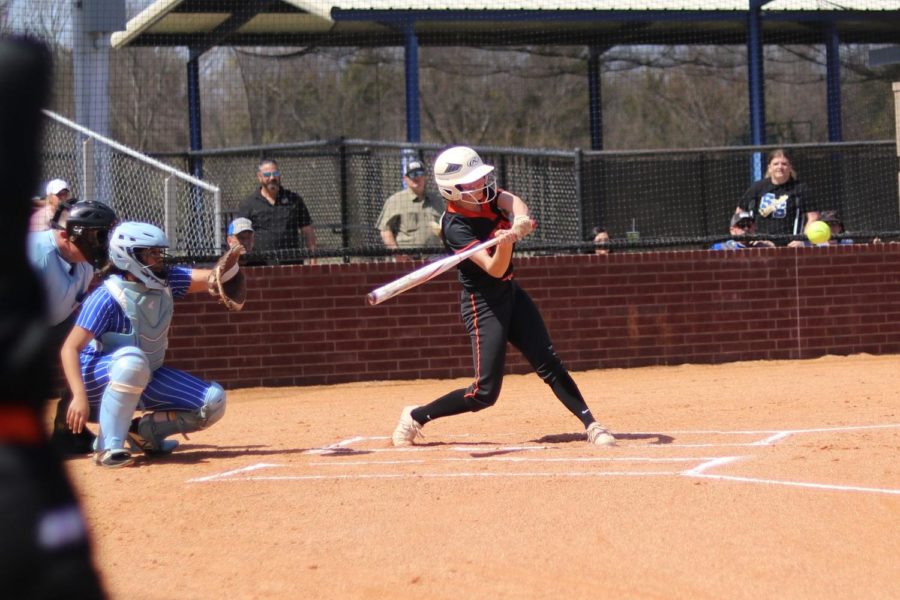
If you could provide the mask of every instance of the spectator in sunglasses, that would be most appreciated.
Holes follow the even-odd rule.
[[[260,186],[256,192],[244,200],[237,213],[238,217],[249,219],[253,225],[255,240],[255,252],[266,257],[270,262],[295,261],[293,252],[301,248],[301,236],[307,250],[312,253],[316,250],[316,235],[309,211],[300,195],[283,187],[281,183],[281,173],[276,162],[271,159],[264,159],[259,163],[256,175]],[[309,264],[314,264],[315,260],[311,259]]]
[[[756,234],[756,224],[753,215],[745,211],[741,211],[733,214],[730,225],[730,234],[735,237],[747,236]],[[730,239],[713,244],[710,248],[712,250],[731,250],[764,247],[774,247],[775,245],[771,240],[740,240]]]

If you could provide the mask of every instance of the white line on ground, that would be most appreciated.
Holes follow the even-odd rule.
[[[515,457],[452,457],[448,458],[429,459],[429,462],[510,462],[521,463],[530,462],[553,463],[633,462],[649,462],[654,463],[677,462],[694,462],[704,460],[714,460],[713,458],[703,457],[664,457],[660,458],[640,457],[579,457],[537,458]],[[426,459],[409,459],[405,460],[340,461],[318,462],[310,462],[309,466],[332,466],[337,467],[371,465],[398,464],[418,464],[425,463]]]
[[[702,478],[740,482],[751,483],[789,486],[794,487],[809,488],[836,491],[848,491],[900,495],[900,489],[880,488],[826,484],[756,478],[722,475],[700,474],[690,476]]]
[[[432,478],[491,478],[514,477],[547,477],[554,478],[577,477],[652,476],[669,476],[678,475],[679,471],[661,471],[657,472],[529,472],[525,473],[471,472],[447,473],[374,473],[349,475],[300,475],[278,476],[246,476],[212,479],[206,480],[217,482],[253,481],[296,481],[319,480],[354,480],[379,479]]]
[[[435,473],[380,473],[336,475],[293,475],[281,476],[245,475],[254,471],[289,466],[281,464],[260,463],[208,476],[190,479],[188,483],[227,481],[286,481],[437,478],[562,477],[661,476],[680,476],[738,482],[775,485],[835,491],[848,491],[900,495],[900,489],[829,484],[712,474],[706,472],[731,463],[748,456],[696,457],[685,458],[615,457],[561,457],[535,458],[499,456],[435,458],[386,461],[341,461],[308,463],[312,466],[330,466],[412,464],[421,464],[429,461],[482,462],[486,461],[519,463],[528,462],[562,463],[627,462],[680,462],[705,461],[691,469],[680,471],[627,472],[540,472],[518,473],[485,472]],[[898,428],[900,424],[886,424],[781,430],[747,430],[743,431],[689,430],[645,433],[631,432],[630,436],[662,434],[726,435],[769,435],[762,439],[749,443],[703,444],[647,444],[640,448],[710,448],[766,446],[772,445],[792,435],[841,431],[855,431]],[[443,450],[490,453],[520,451],[549,450],[557,447],[544,445],[524,446],[456,446],[435,445],[398,448],[368,448],[358,451],[367,453],[386,452],[417,452]],[[388,436],[354,436],[320,448],[308,450],[303,453],[316,455],[339,454],[343,451],[354,451],[351,446],[360,442],[388,440]],[[444,436],[445,437],[471,437],[470,433]]]
[[[226,479],[236,474],[267,468],[274,468],[286,466],[272,463],[259,463],[252,465],[233,470],[198,478],[189,479],[188,482],[205,482],[220,479]]]
[[[725,475],[707,474],[707,470],[729,464],[745,457],[730,456],[732,457],[722,457],[708,461],[692,469],[682,472],[681,475],[689,477],[723,480],[738,482],[776,485],[837,491],[851,491],[900,495],[900,489],[863,487],[832,484],[827,484],[758,478]]]

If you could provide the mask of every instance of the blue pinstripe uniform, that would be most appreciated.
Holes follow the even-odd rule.
[[[121,307],[105,286],[100,286],[88,296],[76,321],[77,325],[89,331],[95,337],[95,341],[84,348],[80,356],[82,375],[91,408],[92,419],[96,416],[102,396],[109,382],[108,369],[112,353],[103,353],[98,340],[104,334],[109,332],[126,333],[131,332],[131,323]],[[151,380],[141,395],[139,408],[150,411],[167,410],[195,410],[202,406],[210,383],[183,371],[166,366],[162,366],[153,372]],[[191,282],[191,268],[174,267],[169,270],[167,282],[173,298],[178,299],[185,297]]]

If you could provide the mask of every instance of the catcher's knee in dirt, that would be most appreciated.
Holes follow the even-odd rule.
[[[171,435],[180,433],[184,435],[207,428],[222,418],[225,412],[226,394],[223,388],[219,384],[212,382],[206,392],[203,399],[203,403],[199,408],[192,410],[179,410],[159,411],[154,413],[149,417],[147,425],[150,433],[157,442]]]
[[[212,382],[209,387],[204,398],[204,403],[198,411],[199,423],[198,429],[204,429],[215,423],[224,416],[226,403],[226,394],[223,388],[217,382]]]

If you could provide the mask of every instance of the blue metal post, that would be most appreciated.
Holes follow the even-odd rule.
[[[202,127],[199,67],[199,55],[191,49],[187,67],[187,82],[190,150],[197,151],[202,150]],[[190,157],[189,162],[190,171],[195,177],[202,179],[203,175],[202,162],[200,158]]]
[[[748,78],[751,145],[762,145],[766,144],[765,127],[765,101],[761,15],[761,8],[765,0],[749,0],[747,48],[748,62]],[[754,152],[751,168],[751,180],[759,180],[762,176],[762,155]]]
[[[826,31],[826,78],[827,86],[826,90],[828,123],[828,136],[829,142],[842,142],[842,134],[841,96],[840,75],[839,39],[836,26],[832,23]]]
[[[591,149],[595,151],[599,151],[603,149],[603,130],[601,96],[600,65],[600,49],[592,45],[589,50],[588,69],[589,111],[589,121],[591,140]]]
[[[415,21],[411,19],[405,22],[404,32],[405,64],[406,117],[407,123],[407,141],[417,143],[421,141],[420,124],[418,40],[415,31]]]

